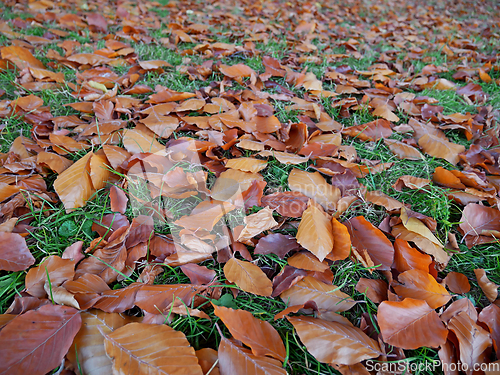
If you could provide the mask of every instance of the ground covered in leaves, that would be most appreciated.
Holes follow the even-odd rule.
[[[0,19],[0,374],[299,374],[500,374],[500,272],[500,141],[499,137],[500,81],[500,18],[494,1],[384,2],[226,1],[5,1]]]

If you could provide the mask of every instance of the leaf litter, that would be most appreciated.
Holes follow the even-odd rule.
[[[481,4],[469,18],[470,3],[459,1],[439,6],[402,6],[390,0],[379,5],[299,2],[234,5],[226,1],[206,2],[19,2],[7,1],[0,25],[0,107],[2,146],[0,157],[0,265],[4,300],[0,317],[0,374],[122,374],[134,368],[138,374],[286,374],[318,373],[369,374],[367,360],[411,364],[415,351],[426,350],[447,365],[460,362],[468,375],[475,364],[499,364],[498,257],[500,253],[500,156],[499,114],[498,15]],[[48,226],[70,242],[61,248],[43,240]]]

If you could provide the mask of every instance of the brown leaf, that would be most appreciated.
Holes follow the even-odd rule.
[[[113,373],[128,373],[133,367],[138,373],[151,374],[168,374],[179,373],[197,375],[203,375],[193,348],[189,344],[184,334],[174,330],[166,325],[154,325],[139,323],[131,323],[104,335],[104,344],[106,353],[113,361]]]
[[[273,290],[272,297],[276,297],[296,284],[306,276],[308,275],[308,272],[302,269],[298,269],[287,264],[273,279]]]
[[[191,263],[180,266],[182,272],[188,276],[192,284],[198,284],[198,285],[210,283],[216,276],[216,272],[207,268],[207,267]]]
[[[90,174],[90,160],[94,153],[90,152],[68,168],[63,173],[59,175],[54,183],[54,188],[64,205],[67,213],[76,208],[83,207],[87,201],[95,192]]]
[[[417,249],[412,248],[408,243],[408,242],[399,238],[396,238],[394,245],[395,252],[394,263],[395,268],[400,272],[404,272],[413,269],[419,269],[426,272],[429,272],[429,266],[431,265],[432,261],[431,257],[428,255],[420,253]]]
[[[243,310],[236,310],[220,306],[213,305],[215,315],[219,317],[230,331],[234,338],[242,342],[252,349],[252,353],[256,356],[262,356],[269,355],[283,362],[285,360],[286,352],[285,347],[278,333],[268,322],[255,318],[250,312]]]
[[[290,266],[297,268],[311,271],[316,272],[323,272],[329,268],[328,264],[324,261],[320,262],[316,256],[309,252],[303,251],[297,253],[290,257],[287,261]]]
[[[494,304],[491,304],[485,308],[481,311],[478,318],[480,322],[484,323],[487,325],[490,332],[493,343],[494,348],[498,358],[500,351],[500,307]]]
[[[136,294],[135,304],[142,309],[152,314],[161,314],[176,298],[181,300],[190,307],[192,298],[206,288],[200,285],[186,284],[173,284],[171,285],[143,285]]]
[[[293,236],[276,233],[273,233],[261,238],[260,238],[254,250],[254,254],[264,254],[262,255],[273,253],[282,259],[291,251],[299,249],[300,247],[296,240]]]
[[[427,179],[424,179],[406,175],[398,178],[394,184],[392,186],[395,190],[400,191],[401,191],[403,187],[406,187],[412,189],[416,189],[418,190],[430,184],[431,181]]]
[[[92,256],[81,261],[78,266],[76,274],[79,275],[86,273],[90,273],[98,275],[108,284],[117,280],[119,273],[123,271],[125,267],[125,262],[127,258],[127,252],[124,241],[126,240],[129,232],[129,227],[121,227],[112,234],[109,239],[109,242],[102,248],[97,249]]]
[[[314,301],[319,309],[331,312],[338,312],[347,311],[357,303],[346,294],[340,291],[338,287],[321,282],[311,276],[307,276],[291,288],[287,290],[280,295],[281,299],[290,306],[304,304],[309,301]]]
[[[54,153],[44,152],[40,152],[37,156],[37,163],[43,166],[45,166],[60,174],[73,164],[73,162],[61,156]]]
[[[23,47],[17,46],[10,46],[1,48],[1,54],[2,58],[9,61],[13,63],[21,70],[30,67],[42,69],[45,69],[45,67],[41,61],[35,58],[29,50]]]
[[[300,222],[296,238],[298,243],[311,252],[321,261],[323,261],[327,255],[331,253],[334,243],[332,228],[332,224],[328,217],[321,208],[310,201],[308,207],[304,212]]]
[[[237,158],[228,160],[225,165],[226,168],[236,169],[244,172],[257,173],[266,168],[267,162],[262,160],[256,159],[247,157],[249,158]]]
[[[412,242],[418,246],[420,250],[428,254],[433,256],[440,269],[444,269],[450,258],[447,252],[440,246],[431,241],[423,236],[422,236],[417,233],[408,231],[401,223],[392,227],[391,234],[395,237],[407,241]]]
[[[226,339],[225,337],[221,336],[221,341],[219,345],[218,358],[219,356],[219,369],[221,375],[287,375],[286,371],[282,366],[281,362],[273,358],[253,355],[251,351],[238,344],[233,340]]]
[[[437,167],[434,172],[432,179],[435,183],[449,188],[456,189],[465,189],[466,187],[459,178],[455,176],[452,172],[441,167]]]
[[[465,151],[465,147],[451,142],[446,139],[439,138],[430,134],[425,134],[418,140],[418,144],[424,152],[433,157],[441,158],[446,160],[451,164],[455,165],[460,161],[458,154],[459,154]]]
[[[337,201],[340,199],[340,191],[338,188],[328,184],[319,172],[307,172],[294,168],[290,173],[288,180],[288,184],[291,190],[299,192],[319,203],[325,210],[330,211],[335,210]]]
[[[469,249],[475,245],[483,243],[496,242],[500,236],[500,212],[498,209],[491,207],[486,207],[478,204],[470,203],[464,209],[460,221],[459,230],[465,237],[465,241]]]
[[[196,355],[198,359],[199,364],[201,367],[204,375],[206,375],[210,372],[211,375],[220,375],[218,363],[218,354],[216,350],[209,348],[204,348],[196,351]]]
[[[415,160],[423,160],[424,158],[422,154],[421,154],[419,150],[405,143],[401,142],[391,139],[384,139],[385,143],[392,153],[400,159]]]
[[[82,320],[78,311],[70,307],[55,305],[44,305],[37,310],[29,311],[10,321],[0,332],[0,349],[3,358],[0,364],[0,374],[23,374],[44,375],[60,365],[81,325]]]
[[[215,182],[211,190],[211,195],[213,199],[227,202],[242,198],[241,197],[243,192],[249,188],[254,180],[263,181],[263,177],[259,174],[244,172],[234,169],[230,169],[221,173]]]
[[[365,194],[365,198],[367,201],[379,206],[383,206],[386,210],[390,211],[399,209],[405,205],[394,198],[392,198],[385,194],[379,191],[369,191]]]
[[[138,153],[142,153],[146,152],[155,153],[161,151],[166,148],[158,142],[155,138],[140,128],[137,127],[133,129],[126,129],[123,134],[123,145],[127,151],[133,154]]]
[[[245,225],[238,236],[237,241],[250,245],[254,245],[252,244],[251,239],[264,231],[271,229],[277,226],[278,224],[274,219],[272,214],[273,210],[267,207],[254,214],[249,215],[244,218]]]
[[[334,243],[332,252],[325,257],[328,259],[334,261],[346,259],[349,255],[351,250],[351,241],[348,229],[345,225],[339,222],[336,218],[332,218],[332,224]]]
[[[35,258],[33,257],[26,244],[26,240],[20,235],[16,233],[0,232],[0,270],[15,272],[25,270],[35,263]]]
[[[132,321],[131,317],[125,316],[115,313],[110,314],[97,310],[90,310],[81,313],[82,322],[82,326],[70,347],[67,357],[76,369],[79,365],[83,374],[107,375],[112,373],[112,361],[107,357],[104,346],[104,335],[109,333],[120,327],[125,325]]]
[[[444,287],[441,285],[428,273],[419,269],[413,269],[401,273],[398,277],[400,284],[393,284],[394,289],[398,295],[404,298],[412,298],[425,300],[431,308],[435,309],[444,305],[451,299],[451,297]]]
[[[354,247],[359,251],[366,250],[373,261],[374,265],[377,266],[377,270],[389,270],[394,260],[394,249],[391,243],[383,233],[369,222],[363,216],[357,216],[345,222],[345,223],[350,235],[353,248]]]
[[[343,130],[342,133],[351,137],[357,138],[364,141],[373,141],[378,140],[382,138],[389,138],[392,134],[392,128],[391,130],[390,122],[385,119],[379,119],[367,123],[355,126],[348,127]]]
[[[268,206],[272,209],[276,210],[280,215],[288,217],[292,217],[296,218],[301,217],[304,211],[307,207],[307,205],[309,198],[303,194],[299,192],[293,191],[288,192],[281,192],[275,193],[268,195],[263,196],[261,201],[263,206]]]
[[[436,348],[445,343],[447,338],[448,332],[438,315],[425,301],[410,298],[406,298],[401,302],[382,302],[379,307],[377,317],[383,339],[385,343],[405,349],[417,349],[421,347],[431,347]]]
[[[454,293],[461,294],[468,293],[470,290],[470,286],[469,282],[467,278],[464,274],[456,272],[450,272],[444,280],[448,288]]]
[[[484,269],[474,269],[474,273],[475,273],[478,284],[485,295],[490,302],[494,302],[498,296],[498,288],[499,286],[489,280]]]
[[[304,316],[286,317],[294,327],[300,339],[307,349],[318,361],[329,364],[352,365],[360,362],[363,360],[377,357],[381,354],[379,345],[376,341],[368,337],[361,329],[336,322],[327,321]]]
[[[113,185],[110,189],[110,200],[111,210],[115,212],[119,212],[120,213],[125,214],[126,209],[127,207],[128,199],[126,193],[121,189],[116,186]]]
[[[63,259],[58,256],[53,255],[48,257],[37,267],[30,269],[26,276],[25,283],[27,292],[31,295],[39,298],[43,298],[47,296],[47,294],[44,288],[45,283],[48,283],[48,278],[50,278],[50,284],[54,287],[61,286],[66,280],[73,280],[75,273],[74,266],[75,268],[75,262],[68,259]]]
[[[361,293],[366,293],[367,296],[372,302],[377,304],[383,301],[386,301],[387,299],[388,284],[384,280],[376,279],[372,279],[360,278],[356,285],[356,290]]]
[[[448,324],[448,328],[455,333],[459,343],[460,359],[461,363],[468,366],[468,370],[464,371],[467,375],[472,375],[474,367],[483,362],[481,354],[492,345],[490,334],[474,322],[465,312],[461,312],[456,316],[452,318]]]
[[[249,262],[239,260],[233,257],[228,261],[224,267],[224,274],[227,280],[235,284],[243,290],[250,293],[262,296],[271,296],[272,292],[272,283],[260,268],[254,264]]]

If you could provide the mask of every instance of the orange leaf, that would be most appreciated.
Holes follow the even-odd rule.
[[[489,301],[493,302],[497,299],[498,295],[498,288],[499,286],[489,280],[484,269],[474,269],[475,274],[479,285],[481,289]]]
[[[218,353],[219,363],[219,369],[221,374],[242,375],[287,375],[286,371],[282,366],[281,362],[275,359],[262,356],[254,356],[251,351],[238,344],[233,340],[226,339],[222,335]]]
[[[97,310],[92,310],[81,313],[82,323],[82,327],[74,339],[69,351],[67,357],[76,369],[79,365],[85,374],[106,375],[112,373],[112,361],[107,357],[104,346],[104,335],[132,321],[133,318],[115,313],[110,314]]]
[[[283,362],[285,360],[286,352],[285,347],[278,333],[268,322],[255,318],[250,312],[243,310],[236,310],[220,306],[214,305],[214,312],[224,323],[235,339],[239,340],[252,349],[252,353],[256,356],[262,356],[269,355]]]
[[[419,146],[422,147],[423,151],[429,155],[433,157],[441,158],[446,160],[451,164],[455,165],[460,161],[458,154],[459,154],[465,151],[465,147],[451,142],[446,139],[439,138],[430,134],[424,134],[418,141]]]
[[[301,219],[296,237],[298,243],[311,252],[321,261],[332,251],[334,243],[333,241],[332,224],[328,217],[321,208],[317,206],[310,201],[307,209],[303,213],[302,219]]]
[[[294,168],[290,173],[288,180],[288,184],[291,190],[299,192],[319,203],[325,210],[330,211],[335,210],[337,201],[339,200],[341,195],[339,189],[327,183],[326,181],[319,172],[307,172]]]
[[[226,264],[223,269],[224,270],[224,274],[228,281],[234,283],[243,290],[250,293],[262,296],[271,296],[272,292],[272,283],[261,269],[254,264],[246,261],[241,261],[233,257]]]
[[[454,293],[462,294],[470,292],[470,286],[469,282],[467,278],[464,274],[456,272],[449,272],[444,281],[449,289]]]
[[[29,311],[11,320],[0,332],[0,349],[3,358],[0,362],[0,374],[27,374],[40,375],[48,373],[60,365],[81,325],[82,320],[78,311],[70,307],[55,305],[45,305],[36,310]]]
[[[393,287],[398,295],[404,298],[412,298],[425,300],[431,308],[435,309],[444,305],[451,299],[451,297],[444,287],[437,283],[436,279],[426,272],[419,269],[412,269],[402,273],[398,276],[399,284],[394,282]]]
[[[485,359],[482,355],[485,350],[492,345],[490,334],[474,322],[465,312],[461,312],[456,316],[452,318],[448,324],[448,328],[455,333],[459,343],[460,358],[460,362],[469,368],[464,372],[468,375],[472,375],[474,367],[484,362]]]
[[[383,233],[379,229],[375,227],[362,216],[357,216],[345,222],[345,223],[350,235],[353,248],[354,247],[359,251],[366,250],[378,270],[390,270],[394,260],[394,249],[391,243]]]
[[[2,59],[8,60],[13,63],[21,70],[30,67],[42,69],[46,69],[42,62],[35,58],[29,50],[23,47],[17,46],[9,46],[7,47],[1,47],[1,53]]]
[[[153,325],[141,323],[131,323],[105,334],[104,346],[108,356],[113,362],[113,373],[128,373],[133,367],[138,373],[151,374],[168,374],[179,373],[180,365],[182,365],[182,373],[193,375],[203,375],[194,350],[190,345],[183,333],[176,331],[166,325]]]
[[[94,154],[90,152],[72,165],[61,174],[58,177],[54,183],[54,188],[64,205],[67,213],[76,208],[83,207],[88,199],[95,193],[90,175],[90,159]]]
[[[380,348],[377,342],[366,335],[361,329],[343,324],[338,322],[332,322],[304,316],[286,317],[294,327],[300,339],[307,349],[318,361],[329,364],[352,365],[364,360],[380,356]]]
[[[448,332],[438,315],[425,301],[410,298],[406,298],[401,302],[382,302],[378,309],[377,317],[383,339],[385,343],[405,349],[417,349],[421,347],[431,347],[436,348],[445,343],[447,338]]]
[[[0,232],[0,270],[15,272],[25,270],[35,263],[35,259],[27,247],[25,239],[20,234],[14,233]]]

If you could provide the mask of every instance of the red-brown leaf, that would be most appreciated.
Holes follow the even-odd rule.
[[[0,362],[0,375],[21,374],[44,375],[60,365],[81,325],[82,320],[78,311],[70,307],[55,305],[44,305],[37,310],[28,312],[13,319],[0,332],[0,350],[3,358]]]

